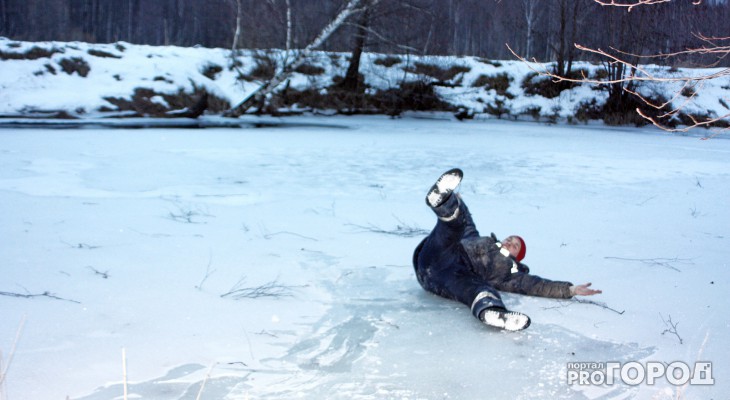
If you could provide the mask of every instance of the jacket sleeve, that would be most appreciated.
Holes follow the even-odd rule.
[[[564,299],[571,298],[570,289],[573,283],[561,281],[552,281],[535,275],[531,275],[526,273],[519,272],[513,274],[506,280],[495,287],[499,290],[507,292],[550,298],[560,298]]]

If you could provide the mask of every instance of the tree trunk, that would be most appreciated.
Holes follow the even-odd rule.
[[[565,35],[567,20],[567,0],[560,0],[559,10],[560,16],[559,22],[560,24],[559,28],[557,56],[556,59],[556,74],[560,76],[565,76],[565,47],[566,39]]]
[[[233,42],[232,45],[232,50],[234,51],[237,49],[241,31],[241,0],[236,0],[236,23]]]
[[[572,69],[572,65],[575,57],[575,48],[576,38],[578,27],[578,19],[580,11],[579,7],[580,7],[581,2],[577,1],[574,1],[573,13],[571,21],[571,25],[570,42],[568,45],[568,60],[567,67],[565,72],[566,76],[570,74]]]
[[[255,104],[261,104],[267,95],[271,93],[275,88],[288,79],[296,68],[302,65],[315,49],[322,45],[332,33],[340,27],[344,22],[348,18],[354,13],[358,11],[357,7],[361,0],[349,0],[343,9],[320,33],[316,38],[299,53],[289,65],[285,65],[281,72],[275,75],[271,80],[252,92],[240,103],[224,114],[225,116],[234,117],[238,117],[242,115]]]
[[[523,0],[524,14],[526,25],[526,34],[525,57],[526,59],[530,59],[532,56],[533,38],[534,26],[536,21],[537,13],[537,5],[535,0]]]
[[[4,0],[0,0],[0,30],[6,30],[8,27],[7,20],[6,1]]]
[[[340,86],[346,90],[354,92],[359,92],[363,89],[360,84],[359,69],[361,57],[365,44],[367,36],[370,16],[370,10],[368,7],[362,14],[356,31],[354,45],[349,65],[345,76]]]

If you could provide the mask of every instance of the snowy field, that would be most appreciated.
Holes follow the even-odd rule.
[[[718,399],[730,394],[729,245],[730,143],[723,134],[712,140],[667,135],[654,129],[621,129],[598,126],[558,126],[496,121],[392,120],[384,117],[330,118],[299,117],[284,120],[289,126],[254,129],[62,129],[0,129],[0,316],[0,348],[7,374],[0,396],[8,400],[122,400],[127,379],[129,399]],[[528,243],[526,262],[536,275],[578,283],[591,282],[605,294],[588,298],[593,304],[505,294],[507,306],[531,315],[533,323],[525,332],[507,333],[481,325],[463,305],[435,297],[420,289],[411,267],[412,250],[436,221],[423,199],[438,174],[455,165],[466,171],[461,190],[483,235],[521,234]],[[656,384],[585,386],[567,384],[568,362],[712,362],[713,386],[673,386],[662,377]]]

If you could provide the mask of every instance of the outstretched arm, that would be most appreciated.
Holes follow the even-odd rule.
[[[603,292],[600,290],[590,289],[591,283],[588,283],[580,285],[574,285],[570,287],[570,292],[572,296],[578,295],[583,296],[588,296],[597,294],[601,294]]]
[[[571,282],[554,281],[537,276],[525,273],[516,273],[511,275],[509,279],[494,287],[500,290],[508,292],[542,297],[555,298],[562,298],[567,299],[574,295],[569,288],[573,287]]]
[[[590,289],[591,283],[576,285],[568,282],[554,281],[537,276],[523,273],[513,274],[511,278],[497,287],[497,289],[509,292],[543,297],[556,298],[570,298],[574,296],[587,296],[601,294],[602,290]]]

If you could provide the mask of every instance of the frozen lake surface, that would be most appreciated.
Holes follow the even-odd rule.
[[[8,400],[123,399],[123,348],[125,352],[129,399],[386,399],[674,399],[716,399],[730,392],[728,230],[730,226],[730,142],[723,136],[710,140],[668,135],[653,129],[616,129],[599,126],[547,126],[533,123],[412,119],[395,120],[382,117],[300,117],[283,120],[286,125],[249,129],[0,129],[0,293],[0,348],[7,373],[1,393]],[[521,234],[528,243],[527,263],[535,275],[578,283],[591,282],[605,294],[588,298],[593,304],[504,294],[506,306],[532,316],[532,325],[525,332],[507,333],[487,328],[471,316],[468,307],[424,293],[413,277],[411,251],[436,222],[423,197],[438,174],[456,165],[466,172],[461,191],[482,234]],[[656,384],[585,386],[567,384],[568,362],[712,362],[715,384],[674,386],[662,378]]]

